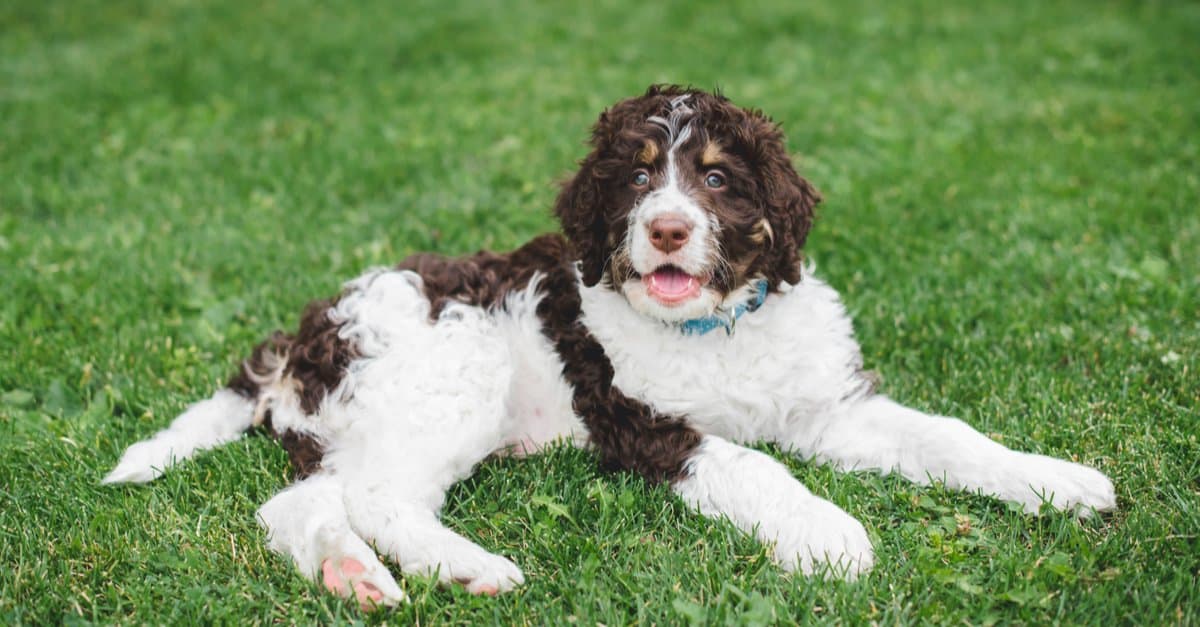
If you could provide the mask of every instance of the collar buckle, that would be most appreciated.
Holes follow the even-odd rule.
[[[761,307],[767,297],[769,286],[767,280],[758,280],[755,287],[756,291],[755,297],[748,302],[735,305],[731,311],[720,310],[709,316],[687,320],[678,324],[680,331],[685,335],[692,335],[699,336],[704,335],[719,327],[724,328],[728,336],[733,336],[737,319],[747,313],[752,313]]]

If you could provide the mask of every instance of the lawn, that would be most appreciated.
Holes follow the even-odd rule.
[[[843,622],[1198,623],[1200,606],[1200,4],[1180,2],[793,2],[724,3],[388,2],[349,3],[11,0],[0,5],[0,604],[0,623],[304,623],[318,621],[561,624]],[[273,328],[294,326],[303,305],[371,265],[394,263],[410,252],[507,249],[554,225],[549,212],[559,182],[583,154],[588,127],[602,108],[657,81],[720,87],[737,102],[763,109],[783,124],[799,167],[826,195],[807,253],[853,312],[866,357],[894,398],[930,411],[958,416],[1010,446],[1090,463],[1114,478],[1121,508],[1116,514],[1082,522],[1055,513],[1033,518],[989,499],[790,461],[795,476],[863,521],[877,549],[877,569],[854,584],[783,575],[760,546],[726,524],[695,516],[667,491],[628,475],[600,473],[588,452],[560,448],[533,459],[489,462],[452,492],[445,516],[452,526],[521,565],[529,582],[513,594],[484,599],[408,577],[411,605],[368,615],[308,583],[282,558],[268,551],[253,512],[290,480],[286,457],[267,437],[245,438],[142,487],[102,487],[97,483],[123,450],[223,381],[237,360]]]

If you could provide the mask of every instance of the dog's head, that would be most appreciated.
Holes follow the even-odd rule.
[[[819,195],[793,168],[779,127],[759,111],[742,109],[720,95],[674,86],[653,86],[643,96],[621,101],[600,116],[591,135],[592,152],[582,161],[580,170],[564,187],[556,203],[556,213],[581,262],[583,282],[589,286],[602,282],[624,295],[635,311],[671,323],[705,316],[753,297],[756,281],[766,281],[772,291],[782,282],[795,283],[800,280],[800,251],[810,227]]]

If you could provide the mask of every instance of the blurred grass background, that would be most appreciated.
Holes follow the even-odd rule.
[[[1200,460],[1197,371],[1200,360],[1200,4],[1180,2],[770,2],[748,3],[356,2],[11,1],[0,5],[0,591],[0,623],[136,623],[369,621],[550,624],[867,622],[1194,623],[1200,619]],[[1115,478],[1122,511],[1099,521],[1027,517],[990,500],[789,461],[796,476],[861,519],[874,538],[880,566],[854,585],[783,576],[758,546],[726,525],[693,516],[666,492],[628,476],[598,474],[588,453],[561,449],[532,460],[491,462],[452,494],[446,517],[458,530],[521,564],[530,583],[511,595],[481,599],[408,577],[412,605],[368,616],[306,583],[285,560],[267,552],[253,510],[288,481],[286,459],[267,438],[251,438],[200,459],[148,487],[102,489],[96,484],[125,446],[161,427],[188,402],[207,395],[256,341],[274,328],[294,325],[302,305],[371,265],[391,264],[411,252],[510,248],[553,226],[549,211],[559,180],[570,173],[598,111],[658,81],[721,88],[738,103],[766,110],[785,127],[798,167],[827,197],[807,252],[853,311],[869,365],[884,374],[886,391],[906,403],[962,418],[1011,446],[1091,463]]]

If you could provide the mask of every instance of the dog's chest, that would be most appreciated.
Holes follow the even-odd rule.
[[[700,430],[736,440],[754,440],[793,430],[797,422],[833,410],[858,383],[859,352],[843,309],[834,291],[814,279],[809,284],[770,297],[762,309],[739,319],[732,335],[720,329],[700,336],[682,334],[678,328],[647,319],[632,311],[619,294],[604,289],[584,289],[585,324],[603,345],[615,371],[614,383],[622,392],[654,407],[659,412],[684,416]]]

